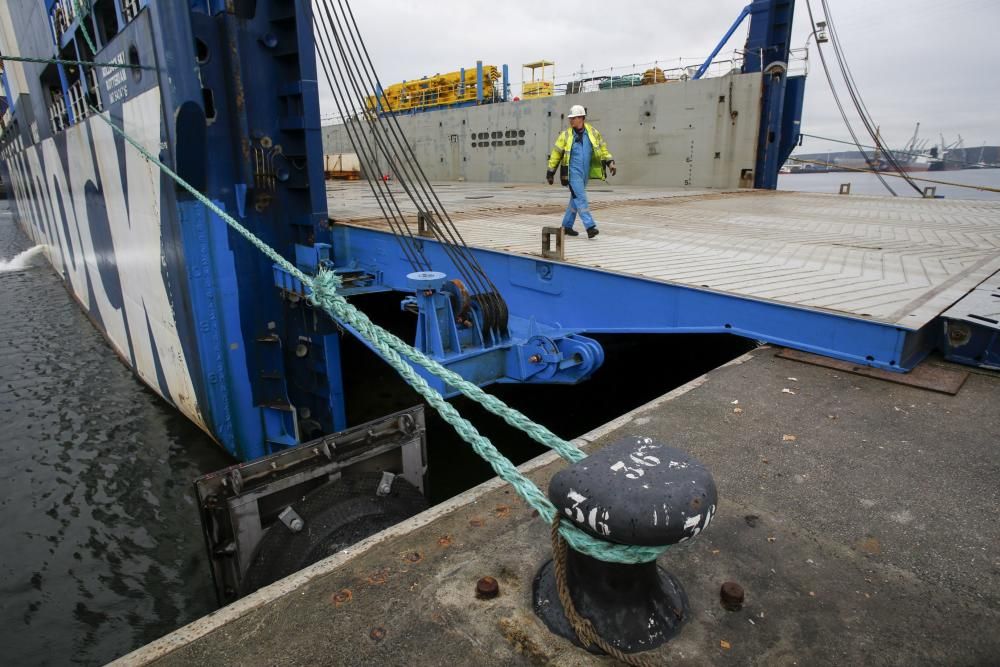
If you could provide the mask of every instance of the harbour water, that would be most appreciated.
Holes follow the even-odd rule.
[[[841,184],[851,183],[851,194],[889,196],[886,189],[874,174],[858,172],[833,172],[809,174],[780,174],[777,189],[805,192],[838,193]],[[1000,189],[1000,169],[971,169],[940,172],[921,172],[910,174],[915,178],[959,184],[965,186],[975,186]],[[960,187],[916,180],[918,187],[935,187],[937,195],[951,199],[1000,200],[1000,192],[992,192],[971,187]],[[899,196],[916,197],[917,193],[901,178],[885,173],[884,178]]]
[[[4,420],[0,443],[0,524],[6,532],[0,548],[0,662],[7,665],[102,663],[214,609],[211,584],[202,560],[203,543],[189,482],[193,477],[229,464],[229,459],[198,429],[138,383],[83,314],[39,251],[21,254],[32,245],[13,220],[5,201],[0,206],[0,299],[0,419]]]

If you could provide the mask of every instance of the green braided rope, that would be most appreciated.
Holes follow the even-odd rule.
[[[91,4],[89,1],[85,3],[81,0],[73,0],[74,13],[76,14],[79,25],[88,46],[93,54],[97,54],[97,49],[89,34],[85,22],[86,17],[91,13]]]
[[[525,433],[538,443],[557,452],[563,459],[574,463],[586,458],[586,454],[571,443],[563,439],[517,410],[507,405],[500,399],[486,392],[476,384],[468,381],[458,374],[417,350],[390,332],[381,330],[381,338],[394,350],[405,356],[411,361],[425,368],[467,397],[483,406],[490,412],[500,417],[510,425]]]
[[[136,65],[125,63],[111,63],[45,58],[38,58],[22,56],[18,56],[0,55],[0,61],[8,61],[32,63],[45,64],[51,64],[74,65],[84,67],[102,67],[128,69],[155,70],[158,68],[151,66]]]
[[[311,304],[324,310],[335,319],[349,325],[376,348],[387,363],[437,411],[476,452],[536,510],[546,522],[551,524],[557,511],[544,493],[529,479],[523,476],[511,462],[483,435],[417,373],[403,356],[424,367],[466,395],[476,400],[509,423],[523,430],[541,443],[551,447],[571,461],[581,460],[585,455],[579,450],[471,383],[427,357],[377,325],[337,293],[342,281],[333,271],[321,270],[314,278],[306,275],[159,160],[101,112],[92,108],[93,114],[105,122],[139,152],[145,159],[154,164],[240,234],[265,255],[311,290],[308,300]],[[666,548],[613,544],[591,537],[570,524],[563,523],[559,529],[567,543],[576,550],[603,561],[631,564],[654,561]]]

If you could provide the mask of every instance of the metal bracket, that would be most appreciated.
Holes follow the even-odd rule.
[[[258,545],[267,531],[280,522],[293,534],[305,528],[304,519],[288,504],[291,499],[301,498],[327,484],[337,484],[342,472],[370,469],[389,469],[423,492],[426,470],[426,430],[423,406],[412,408],[258,459],[203,476],[194,482],[212,572],[219,604],[226,604],[239,597],[242,582]],[[386,478],[384,474],[379,484],[380,489]]]
[[[943,323],[943,338],[942,345],[945,356],[949,361],[1000,371],[1000,273],[983,283],[956,303],[941,315]]]
[[[844,195],[849,195],[851,191],[851,182],[841,184],[839,190],[839,194]]]
[[[542,227],[542,258],[564,260],[564,228],[561,226],[557,227]],[[552,249],[552,238],[554,235],[556,239],[556,244],[555,249]]]
[[[418,223],[418,236],[432,238],[434,237],[434,234],[429,227],[433,224],[432,217],[424,211],[418,211],[417,221]]]
[[[382,477],[377,487],[376,494],[379,496],[386,496],[391,492],[393,483],[396,477],[396,475],[388,471],[382,471]]]
[[[277,517],[291,532],[296,533],[300,532],[304,526],[304,521],[296,511],[291,506],[287,506]]]

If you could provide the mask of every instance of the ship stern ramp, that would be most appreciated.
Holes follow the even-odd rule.
[[[441,184],[438,193],[462,234],[515,312],[585,333],[729,333],[891,371],[909,371],[943,340],[944,325],[940,315],[1000,270],[1000,202],[898,199],[768,191],[657,188],[596,184],[591,188],[592,207],[602,233],[597,239],[566,238],[562,260],[542,256],[542,227],[558,225],[567,198],[564,189],[530,184],[466,184]],[[377,267],[387,285],[404,285],[407,268],[383,219],[360,185],[329,185],[329,207],[335,233],[338,265]],[[428,258],[445,262],[434,241],[423,240]]]

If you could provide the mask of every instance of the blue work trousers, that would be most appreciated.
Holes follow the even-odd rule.
[[[579,213],[579,215],[585,228],[590,229],[597,226],[590,211],[586,190],[586,179],[584,179],[571,175],[569,184],[570,198],[562,223],[563,227],[571,230]]]

